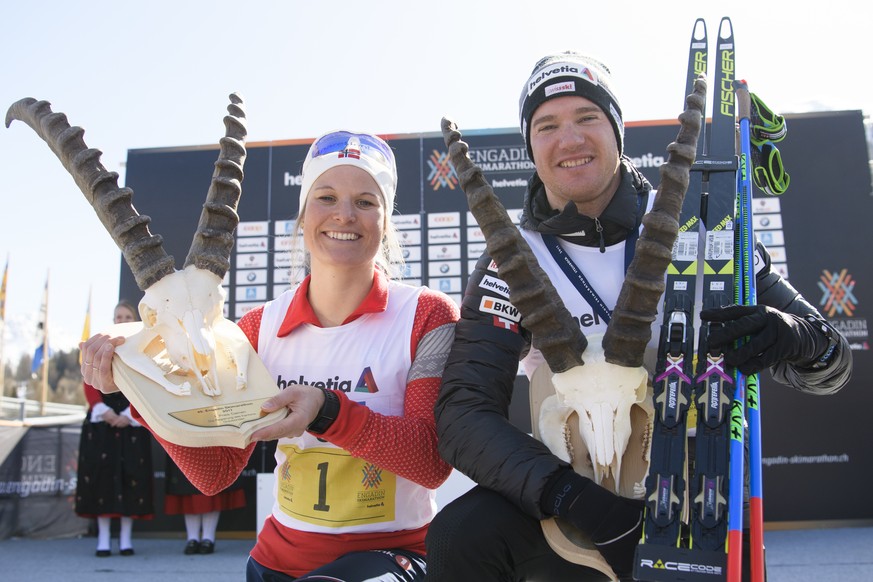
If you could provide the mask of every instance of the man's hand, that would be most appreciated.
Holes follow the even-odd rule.
[[[743,374],[750,375],[783,361],[802,367],[810,367],[828,348],[828,339],[817,326],[800,317],[765,306],[746,306],[732,305],[726,307],[702,310],[700,316],[702,320],[718,324],[711,326],[709,341],[710,348],[722,349],[727,363],[738,368]],[[736,348],[736,340],[749,339]]]
[[[596,531],[592,533],[592,541],[620,579],[630,580],[633,572],[635,550],[641,539],[644,521],[643,517],[644,501],[617,497],[615,501],[610,508],[607,518]]]
[[[578,528],[589,535],[597,548],[618,577],[623,580],[631,580],[636,548],[642,537],[644,502],[619,496],[592,481],[586,485],[582,491],[570,505],[565,517]]]

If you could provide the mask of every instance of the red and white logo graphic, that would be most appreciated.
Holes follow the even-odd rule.
[[[518,333],[518,325],[515,323],[497,316],[493,316],[493,325],[496,327],[501,327],[507,329],[516,333]]]
[[[545,92],[545,96],[550,96],[558,93],[569,92],[575,92],[575,82],[571,81],[566,81],[546,87]]]
[[[395,555],[395,561],[403,570],[408,572],[412,570],[412,563],[407,557],[399,555]]]

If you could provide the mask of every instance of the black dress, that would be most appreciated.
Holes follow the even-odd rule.
[[[129,426],[122,428],[111,427],[107,422],[91,422],[91,408],[89,410],[82,427],[78,460],[78,475],[75,504],[75,512],[82,517],[106,516],[151,519],[154,514],[153,490],[152,437],[146,428]],[[100,393],[86,383],[85,389],[93,408],[96,393],[106,405],[119,414],[129,406],[129,402],[120,392],[108,395]]]

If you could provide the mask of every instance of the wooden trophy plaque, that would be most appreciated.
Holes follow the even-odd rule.
[[[203,390],[199,379],[190,372],[185,373],[171,363],[159,337],[155,337],[138,322],[115,325],[107,331],[107,335],[126,337],[125,343],[117,347],[113,365],[114,381],[154,432],[163,439],[178,445],[194,447],[221,446],[244,448],[249,444],[251,434],[260,428],[281,420],[288,412],[283,408],[268,414],[261,411],[261,403],[280,393],[277,385],[242,331],[232,322],[221,318],[213,328],[217,346],[215,351],[218,394],[210,395]]]

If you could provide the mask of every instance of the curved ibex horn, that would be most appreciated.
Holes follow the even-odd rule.
[[[455,123],[443,117],[441,128],[451,161],[457,173],[471,211],[485,236],[487,251],[498,266],[498,274],[510,288],[510,301],[524,316],[526,328],[532,332],[535,347],[540,350],[553,372],[559,373],[583,364],[581,356],[587,346],[587,341],[545,273],[538,264],[529,246],[509,218],[504,208],[483,176],[481,169],[467,157],[468,145],[463,141]]]
[[[626,367],[642,367],[645,349],[651,338],[651,326],[657,315],[658,305],[665,290],[665,272],[671,260],[672,248],[678,234],[680,212],[690,178],[690,170],[694,161],[706,97],[706,82],[703,76],[695,80],[693,93],[686,98],[687,109],[679,116],[680,130],[676,140],[667,147],[668,161],[659,168],[661,181],[651,210],[642,219],[644,229],[638,240],[634,257],[629,267],[616,305],[602,342],[607,362]]]
[[[150,218],[137,212],[131,202],[133,191],[129,188],[120,188],[117,183],[118,173],[107,171],[100,161],[101,150],[87,148],[83,140],[84,130],[80,127],[71,127],[63,113],[52,113],[49,102],[26,98],[18,101],[9,108],[4,122],[8,128],[14,120],[20,120],[32,128],[49,146],[65,167],[96,212],[99,218],[122,252],[133,273],[139,288],[144,290],[175,270],[173,257],[166,254],[160,235],[152,235],[148,228]]]
[[[234,92],[229,96],[231,103],[227,108],[229,113],[224,119],[226,134],[220,141],[220,154],[216,163],[211,183],[195,235],[184,265],[186,267],[193,265],[197,268],[209,270],[222,279],[229,268],[229,259],[234,240],[233,234],[239,222],[239,217],[236,211],[241,194],[241,185],[244,173],[243,168],[246,155],[245,142],[247,134],[242,98]]]

